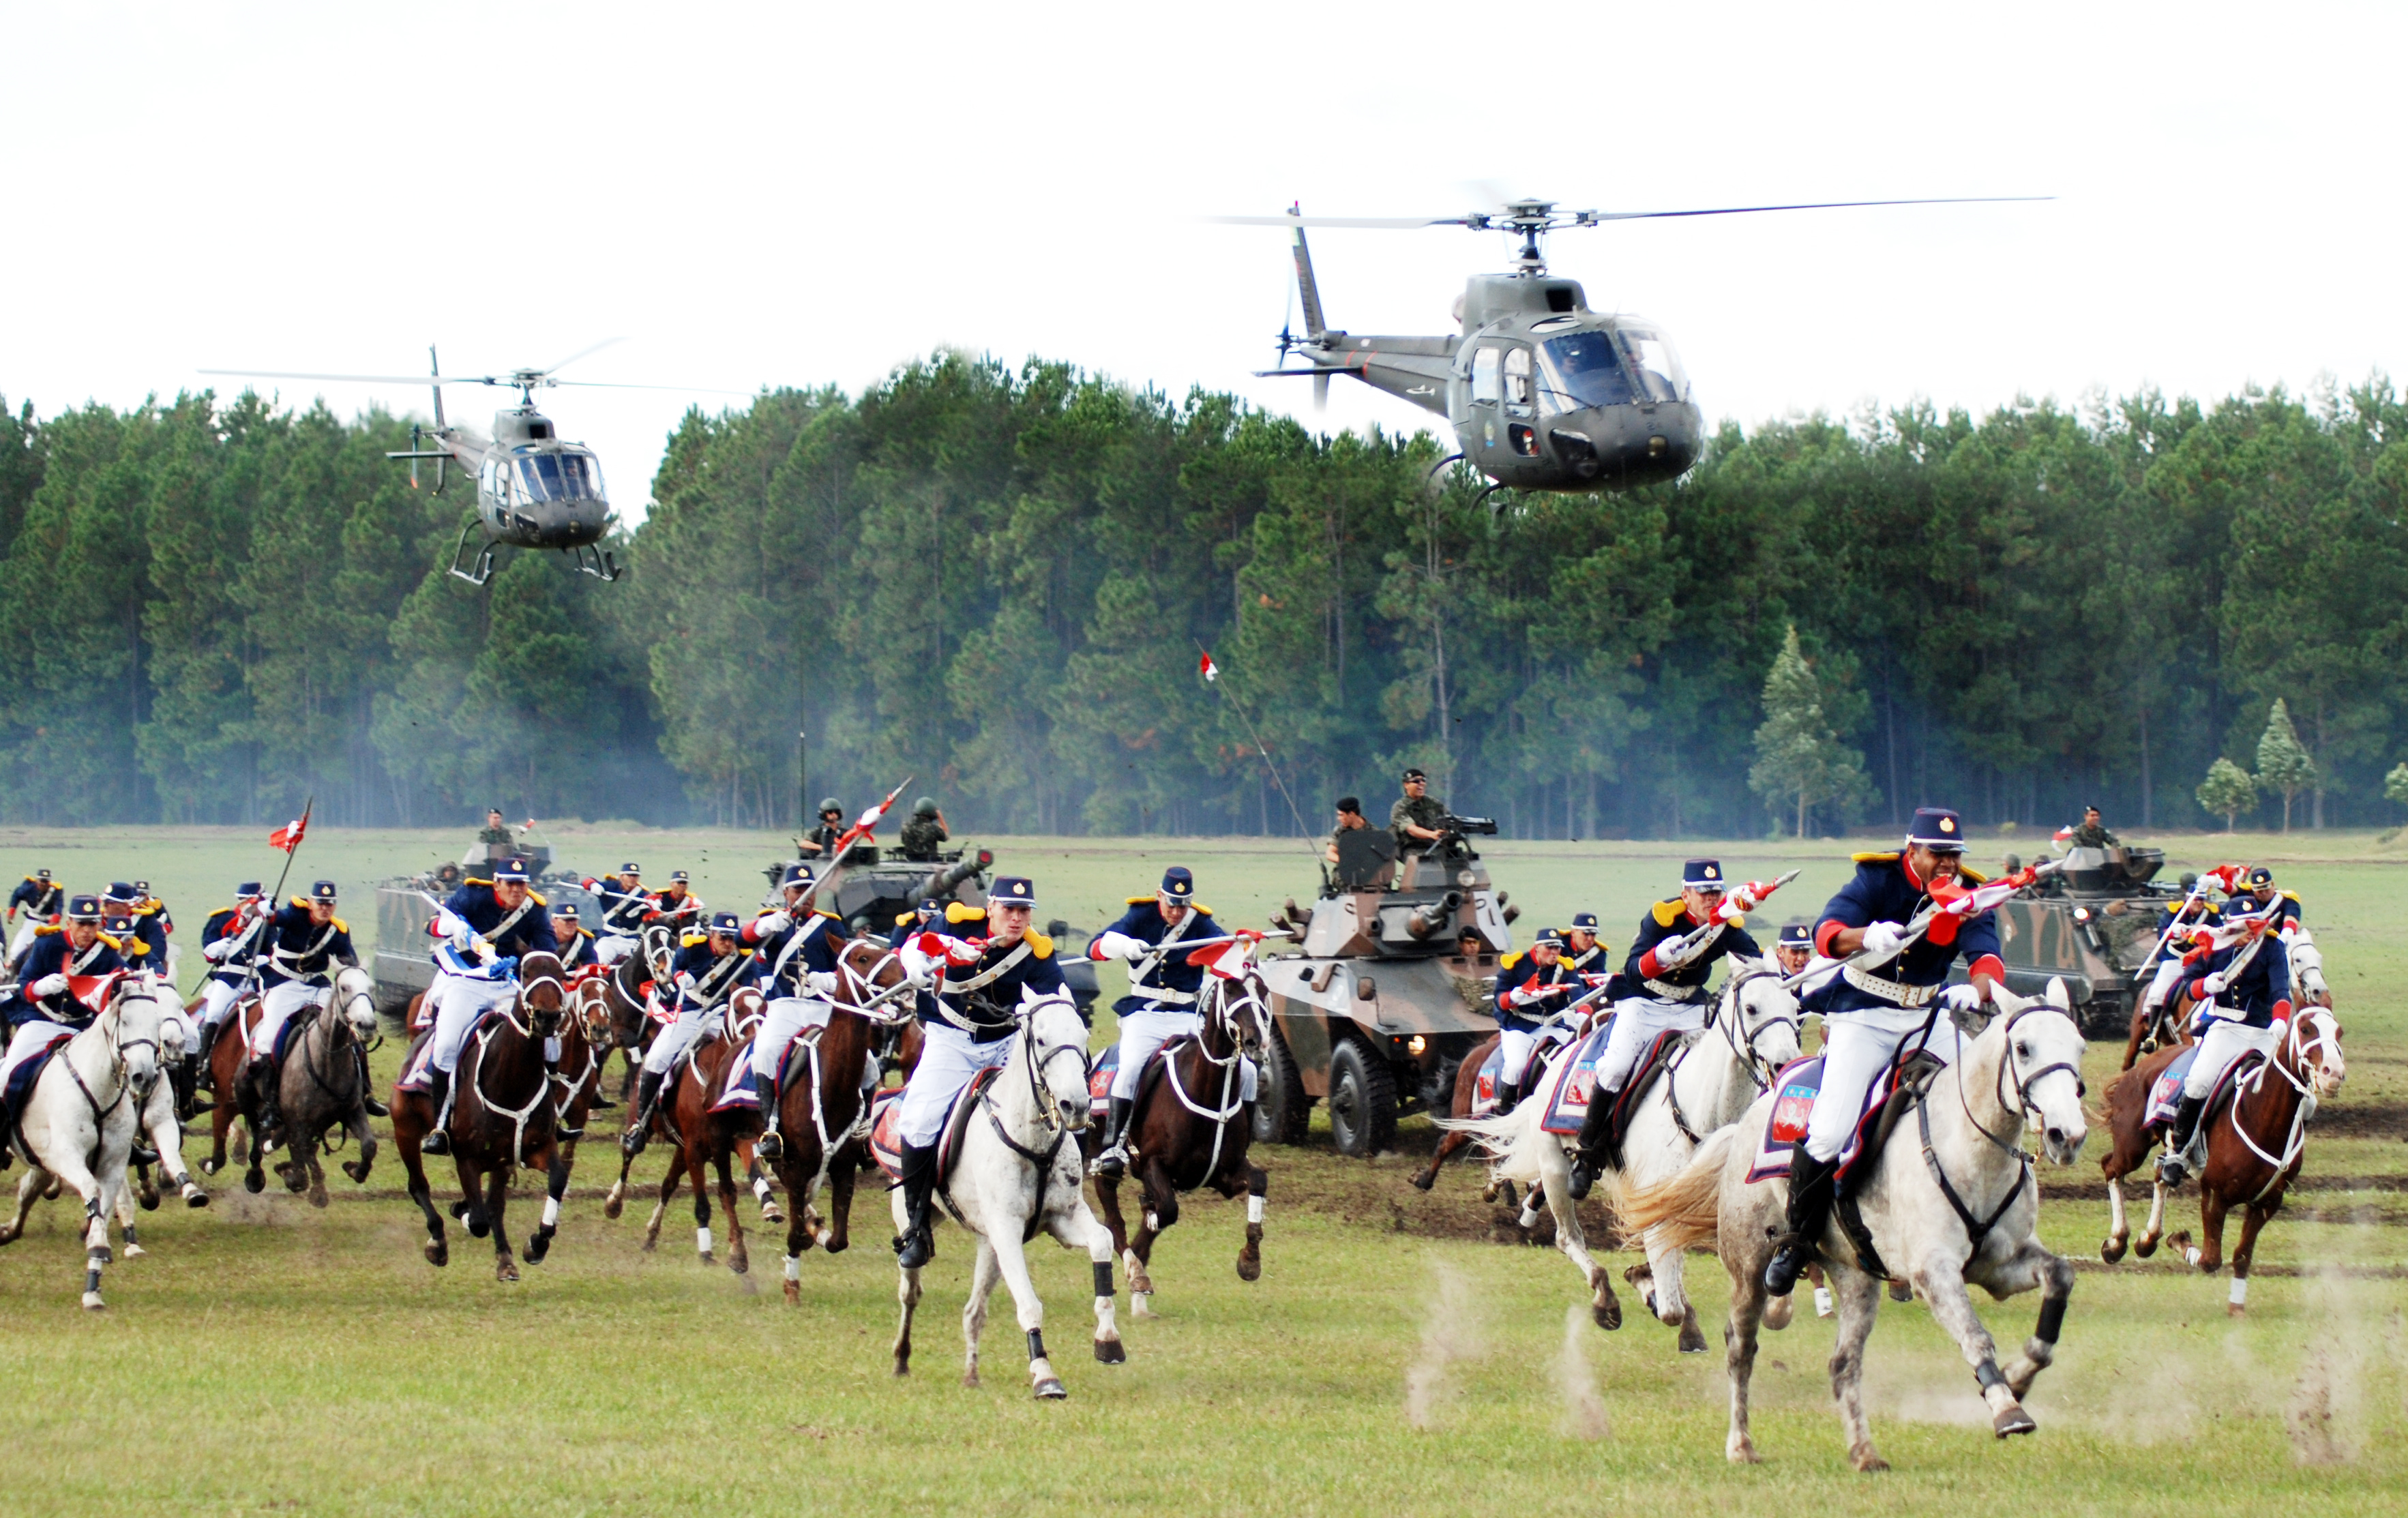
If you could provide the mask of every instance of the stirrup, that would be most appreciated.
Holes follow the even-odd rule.
[[[767,1127],[755,1141],[755,1153],[760,1158],[773,1162],[780,1160],[783,1153],[782,1138],[775,1127]]]
[[[1129,1156],[1123,1142],[1115,1141],[1098,1153],[1091,1167],[1091,1174],[1117,1180],[1125,1176]]]

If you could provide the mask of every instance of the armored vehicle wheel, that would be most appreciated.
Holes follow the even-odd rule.
[[[1365,1159],[1394,1147],[1398,1104],[1393,1075],[1386,1061],[1377,1056],[1357,1037],[1344,1037],[1333,1051],[1330,1067],[1328,1105],[1333,1138],[1340,1153]]]
[[[1275,1027],[1265,1050],[1257,1099],[1252,1120],[1254,1142],[1294,1145],[1303,1142],[1308,1131],[1312,1099],[1306,1092],[1283,1036]]]

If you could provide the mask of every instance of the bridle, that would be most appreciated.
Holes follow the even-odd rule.
[[[2251,1206],[2263,1201],[2282,1181],[2304,1147],[2305,1128],[2319,1106],[2312,1073],[2322,1066],[2326,1050],[2338,1053],[2338,1024],[2321,1007],[2296,1008],[2278,1059],[2262,1059],[2229,1105],[2226,1119],[2251,1154],[2271,1167],[2270,1179],[2251,1199]],[[2241,1097],[2263,1089],[2266,1069],[2272,1068],[2292,1086],[2299,1097],[2281,1156],[2268,1153],[2240,1122]],[[2316,1024],[2313,1038],[2302,1038],[2302,1029],[2313,1016]],[[2309,1059],[2311,1051],[2316,1052],[2313,1065]]]
[[[1076,1054],[1082,1061],[1082,1090],[1089,1084],[1091,1065],[1083,1043],[1064,1042],[1041,1046],[1037,1041],[1035,1027],[1037,1010],[1048,1005],[1070,1006],[1067,998],[1049,997],[1018,1018],[1031,1100],[1038,1110],[1049,1132],[1055,1136],[1057,1142],[1067,1130],[1054,1102],[1049,1099],[1043,1081],[1043,1074],[1053,1061],[1067,1053]]]
[[[1747,1004],[1741,993],[1743,987],[1756,981],[1770,980],[1778,983],[1781,978],[1772,970],[1750,967],[1738,970],[1726,983],[1723,995],[1709,1015],[1708,1026],[1719,1033],[1734,1059],[1750,1079],[1759,1096],[1769,1090],[1779,1069],[1756,1050],[1756,1041],[1765,1031],[1773,1025],[1787,1025],[1802,1047],[1802,1013],[1792,1000],[1791,1010],[1768,1011],[1751,1024],[1747,1020]]]
[[[878,981],[889,967],[905,966],[899,951],[890,946],[878,955],[866,971],[854,965],[855,949],[868,944],[867,940],[856,940],[837,955],[838,971],[843,986],[837,1006],[878,1024],[893,1024],[908,1021],[913,1012],[910,1006],[892,1012],[882,1010],[891,1003],[912,995],[929,983],[906,974],[901,980],[882,987]]]
[[[2032,1161],[2018,1144],[1993,1134],[1971,1112],[1960,1079],[1957,1084],[1960,1107],[1971,1125],[2018,1163],[2016,1180],[1986,1219],[1977,1218],[1949,1181],[1932,1145],[1928,1099],[1915,1102],[1922,1153],[1930,1176],[1967,1230],[1971,1248],[1977,1255],[1988,1235],[2032,1181]],[[2014,1111],[2026,1121],[2031,1117],[2030,1089],[2052,1073],[2069,1072],[2075,1080],[2077,1101],[2087,1093],[2078,1067],[2068,1061],[2055,1061],[2027,1074],[2018,1067],[2013,1030],[2026,1014],[2046,1011],[2063,1018],[2080,1031],[2070,1013],[2051,1002],[2038,998],[2009,1013],[2000,1029],[2002,1050],[1999,1068],[1994,1078],[1997,1098],[2002,1109],[2009,1109],[2006,1087],[2012,1070],[2014,1087]]]

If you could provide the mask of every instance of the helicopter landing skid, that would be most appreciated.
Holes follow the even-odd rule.
[[[607,582],[616,582],[625,571],[611,551],[595,545],[586,545],[569,551],[575,569]]]
[[[464,527],[448,571],[451,575],[475,586],[482,587],[491,579],[494,566],[494,542],[487,540],[480,544],[468,568],[462,568],[462,555],[466,552],[469,536],[478,526],[473,522]]]

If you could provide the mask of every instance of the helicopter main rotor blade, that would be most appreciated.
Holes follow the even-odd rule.
[[[546,376],[553,374],[569,364],[613,345],[626,340],[625,337],[612,337],[595,343],[552,365],[538,372]]]
[[[261,378],[423,386],[451,384],[476,384],[495,385],[507,382],[491,377],[447,377],[426,374],[408,376],[306,373],[282,371],[241,371],[201,367],[194,372],[213,376],[243,378]]]
[[[1935,197],[1735,207],[1642,212],[1587,211],[1572,213],[1577,221],[1598,222],[1640,219],[1659,219],[1810,209],[1943,204],[1981,204],[2051,201],[2055,196]]]
[[[751,392],[710,387],[674,386],[638,383],[567,380],[552,379],[548,375],[535,381],[544,387],[625,388],[681,393],[728,395],[750,394]],[[503,383],[514,383],[506,380]]]
[[[1469,219],[1462,216],[1443,218],[1356,218],[1304,216],[1208,216],[1205,221],[1218,224],[1387,229],[1416,229],[1426,226],[1447,224],[1469,224]]]

